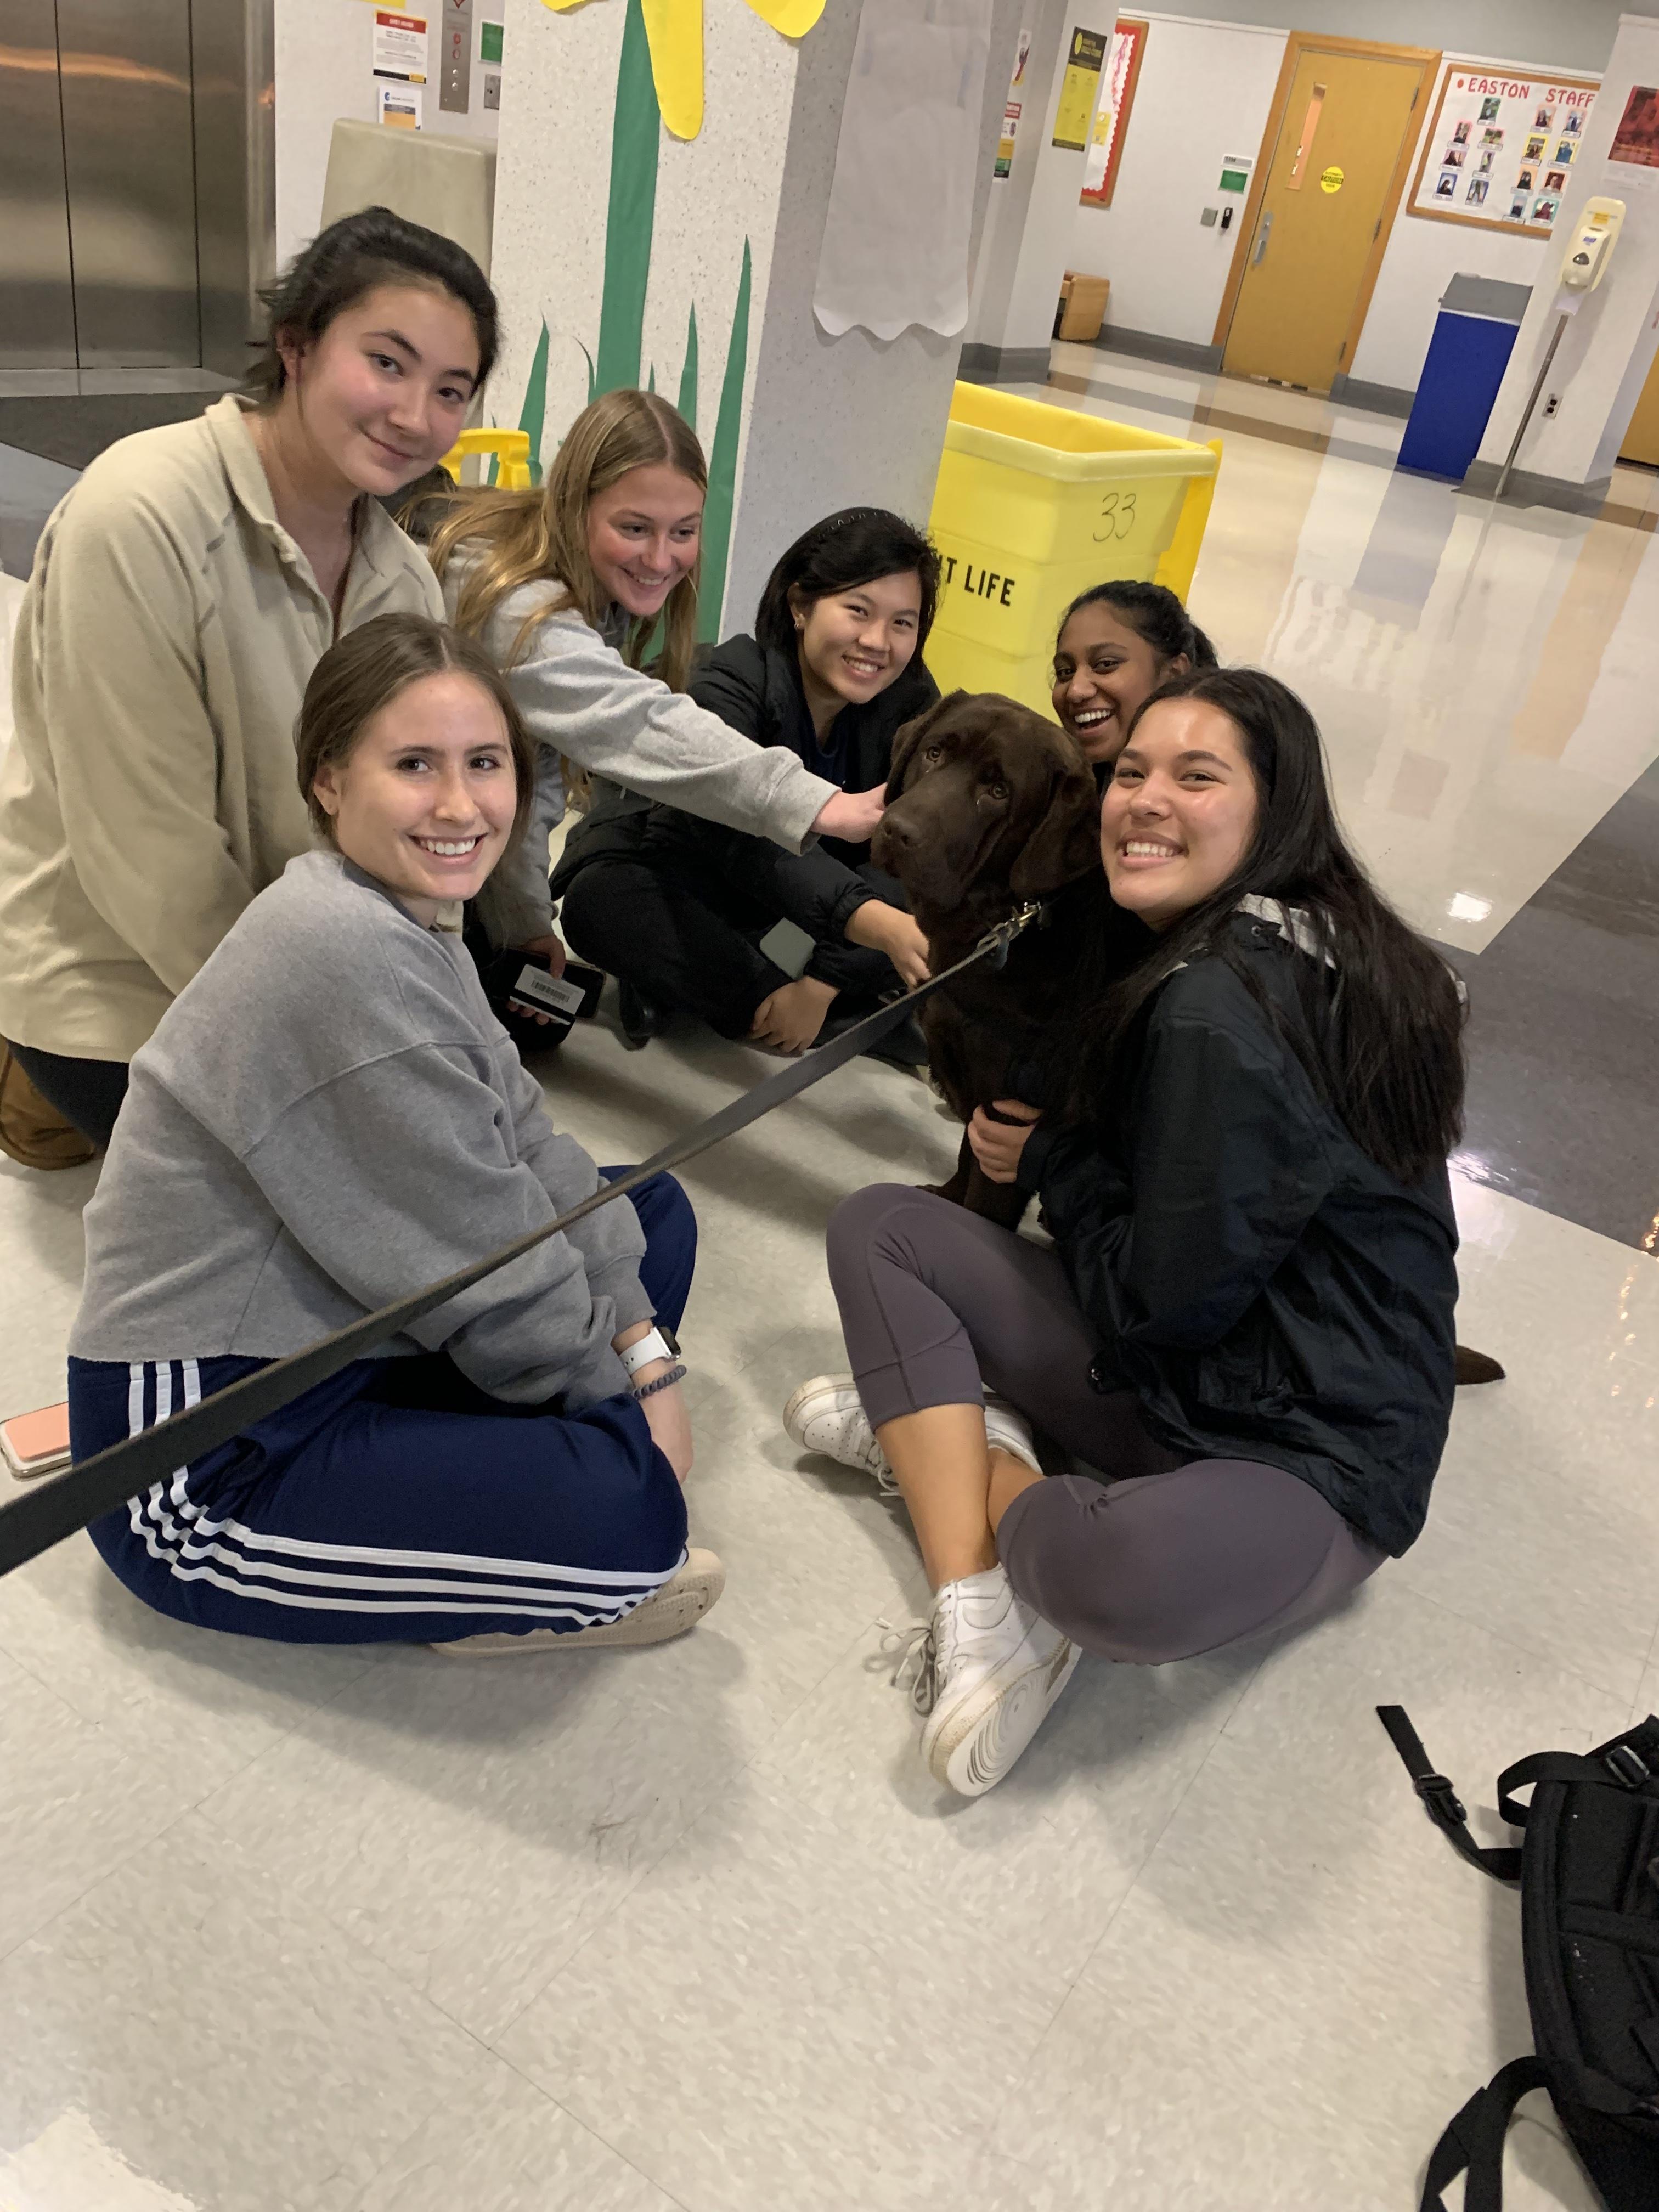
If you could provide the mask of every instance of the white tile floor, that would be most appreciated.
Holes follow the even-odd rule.
[[[1492,1838],[1495,1771],[1532,1748],[1588,1746],[1659,1700],[1659,1262],[1492,1192],[1463,1184],[1463,1337],[1506,1360],[1510,1381],[1461,1399],[1427,1534],[1340,1616],[1304,1634],[1158,1671],[1085,1663],[1045,1731],[1002,1790],[974,1804],[941,1797],[918,1769],[910,1710],[880,1663],[881,1621],[913,1618],[923,1585],[902,1516],[848,1474],[796,1457],[775,1425],[789,1386],[840,1358],[821,1232],[836,1199],[868,1180],[933,1178],[954,1154],[954,1133],[915,1082],[862,1062],[687,1170],[704,1238],[687,1331],[700,1461],[690,1482],[696,1533],[728,1561],[728,1595],[696,1635],[661,1650],[459,1665],[426,1651],[303,1650],[193,1633],[145,1613],[76,1540],[0,1584],[0,2205],[49,2212],[1405,2212],[1438,2130],[1475,2082],[1528,2044],[1516,1900],[1460,1863],[1422,1815],[1371,1708],[1401,1700]],[[1521,617],[1491,611],[1449,514],[1434,589],[1474,576],[1480,622],[1363,632],[1356,571],[1393,480],[1384,470],[1231,439],[1198,609],[1233,655],[1309,638],[1351,804],[1378,787],[1477,638],[1498,672]],[[1573,776],[1515,738],[1515,680],[1495,673],[1422,742],[1468,788],[1390,838],[1386,805],[1364,817],[1388,888],[1421,904],[1485,866],[1496,897],[1526,896]],[[711,1038],[628,1053],[599,1025],[545,1065],[552,1114],[608,1161],[640,1157],[769,1066]],[[0,1160],[0,1399],[9,1409],[59,1395],[91,1171],[31,1176]],[[1651,662],[1632,598],[1617,626],[1563,647],[1582,699],[1605,651],[1616,711],[1575,737],[1583,776],[1620,785],[1646,743],[1631,703]],[[1510,2149],[1510,2212],[1591,2212],[1592,2198],[1536,2099]],[[1272,594],[1247,560],[1251,489],[1296,508]],[[1545,543],[1577,574],[1595,524],[1499,522],[1516,575]],[[1452,495],[1413,486],[1407,527],[1442,531]]]
[[[1383,2212],[1411,2203],[1423,2155],[1466,2089],[1526,2041],[1515,1901],[1457,1863],[1421,1815],[1371,1710],[1399,1698],[1495,1836],[1491,1778],[1511,1756],[1550,1744],[1581,1747],[1621,1726],[1656,1689],[1659,1268],[1651,1259],[1472,1185],[1464,1188],[1464,1334],[1508,1361],[1511,1381],[1462,1401],[1428,1534],[1341,1616],[1302,1637],[1147,1673],[1085,1663],[1047,1730],[1001,1791],[973,1805],[939,1797],[917,1766],[909,1709],[879,1664],[880,1620],[910,1618],[921,1583],[902,1518],[849,1474],[799,1461],[775,1426],[787,1388],[838,1355],[820,1231],[836,1195],[876,1176],[922,1179],[945,1165],[952,1135],[919,1084],[864,1063],[688,1170],[705,1241],[686,1336],[695,1364],[696,1534],[728,1559],[728,1597],[696,1636],[658,1651],[458,1666],[428,1652],[304,1651],[194,1634],[143,1612],[76,1540],[1,1584],[0,2193],[41,2212],[100,2207],[500,2212],[999,2208]],[[547,1072],[554,1114],[606,1158],[635,1157],[765,1070],[738,1048],[688,1039],[629,1056],[604,1027],[581,1030]],[[58,1392],[89,1173],[35,1178],[0,1163],[0,1340],[9,1403]],[[1517,2133],[1511,2204],[1589,2212],[1590,2200],[1542,2115]]]

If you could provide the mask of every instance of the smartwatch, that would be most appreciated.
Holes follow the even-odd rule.
[[[645,1365],[659,1359],[674,1360],[679,1357],[680,1347],[673,1331],[657,1324],[641,1339],[618,1354],[626,1374],[630,1379]]]

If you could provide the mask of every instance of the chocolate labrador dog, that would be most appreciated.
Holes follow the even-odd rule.
[[[884,815],[872,843],[872,859],[902,882],[928,943],[930,963],[936,973],[966,957],[991,928],[1025,904],[1098,871],[1098,794],[1091,771],[1074,741],[1058,726],[1007,697],[956,691],[899,731],[893,750]],[[966,1122],[975,1108],[1010,1095],[1010,1078],[1030,1054],[1059,1000],[1071,938],[1035,925],[1015,941],[1001,969],[985,961],[928,999],[920,1013],[933,1074],[951,1109]],[[989,1219],[1013,1227],[1024,1210],[1026,1194],[983,1177],[964,1137],[957,1171],[940,1193]]]

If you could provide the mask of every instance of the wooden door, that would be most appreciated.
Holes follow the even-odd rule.
[[[1426,71],[1419,55],[1366,55],[1305,45],[1297,57],[1245,256],[1244,270],[1225,340],[1223,369],[1326,393],[1346,362],[1362,300],[1374,278],[1386,221],[1392,216],[1416,125]]]
[[[1620,459],[1653,467],[1659,467],[1659,356],[1655,357],[1621,445]]]

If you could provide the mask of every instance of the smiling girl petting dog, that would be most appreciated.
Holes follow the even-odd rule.
[[[1456,1235],[1445,1163],[1460,1130],[1464,1079],[1462,1005],[1451,972],[1373,889],[1336,826],[1316,726],[1292,692],[1259,672],[1198,670],[1157,690],[1130,722],[1103,799],[1099,847],[1111,898],[1144,932],[1138,961],[1084,959],[1042,1092],[1052,1109],[1012,1124],[975,1113],[969,1134],[983,1174],[1039,1196],[1054,1247],[1043,1249],[926,1191],[878,1184],[843,1202],[830,1222],[829,1261],[854,1373],[803,1384],[784,1415],[793,1439],[898,1488],[909,1510],[936,1596],[919,1657],[923,1753],[937,1778],[968,1796],[993,1787],[1028,1745],[1085,1650],[1121,1662],[1158,1664],[1307,1620],[1338,1602],[1420,1533],[1452,1404]],[[1045,1480],[1030,1425],[1035,1419],[1073,1468]]]
[[[464,499],[433,537],[430,553],[456,626],[481,640],[504,672],[537,751],[537,794],[525,838],[480,908],[493,947],[525,949],[563,966],[549,886],[549,835],[565,813],[567,762],[586,783],[590,830],[662,800],[799,853],[815,836],[866,840],[880,815],[883,789],[848,792],[810,771],[787,745],[757,746],[686,696],[694,642],[707,465],[694,431],[671,404],[651,392],[623,388],[600,396],[571,424],[540,490],[482,490]]]

